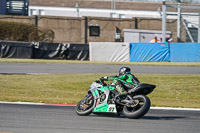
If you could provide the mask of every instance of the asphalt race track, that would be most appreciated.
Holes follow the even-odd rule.
[[[68,106],[34,105],[26,105],[8,104],[0,103],[0,133],[200,133],[200,111],[183,111],[161,110],[150,110],[143,118],[139,119],[128,119],[123,116],[109,115],[97,115],[81,116],[77,116],[72,106]]]
[[[93,115],[82,117],[84,116],[77,116],[72,106],[64,106],[42,105],[25,105],[0,103],[0,133],[200,133],[200,111],[168,110],[159,110],[151,109],[143,118],[139,119],[128,119],[123,116],[109,115]],[[31,74],[54,73],[117,73],[120,67],[124,65],[112,65],[78,64],[60,64],[26,63],[4,63],[0,62],[0,74]],[[200,74],[200,67],[162,66],[147,66],[129,65],[125,65],[132,69],[133,73],[148,73],[171,74]]]
[[[168,74],[200,74],[200,67],[194,67],[174,66],[152,66],[132,65],[110,65],[90,64],[56,64],[36,63],[6,63],[0,62],[0,74],[10,74],[14,73],[19,74],[31,73],[29,74],[42,73],[118,73],[120,67],[121,68],[122,66],[126,66],[131,68],[133,73],[149,73]]]

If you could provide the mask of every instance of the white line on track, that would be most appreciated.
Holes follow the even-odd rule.
[[[10,102],[0,101],[0,103],[5,104],[14,104],[29,105],[49,105],[53,106],[51,105],[56,106],[75,106],[75,104],[63,104],[49,103],[40,103],[26,102]],[[179,108],[165,107],[152,107],[149,109],[156,110],[173,110],[188,111],[200,111],[200,108]]]
[[[180,108],[166,107],[152,107],[149,109],[162,110],[176,110],[189,111],[200,111],[200,109],[198,108]]]
[[[39,103],[25,102],[8,102],[0,101],[0,103],[5,104],[19,104],[24,105],[22,104],[27,105],[45,105],[45,103]]]

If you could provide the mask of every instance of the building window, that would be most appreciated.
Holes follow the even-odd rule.
[[[31,9],[31,15],[38,15],[37,12],[37,10],[35,9]]]
[[[39,10],[39,15],[45,15],[45,11],[43,10]]]
[[[119,14],[119,18],[125,18],[125,14]]]
[[[90,36],[100,36],[100,26],[89,26],[89,32]]]
[[[110,17],[113,18],[118,18],[118,14],[116,13],[110,13]]]

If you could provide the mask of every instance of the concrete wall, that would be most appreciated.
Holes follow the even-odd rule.
[[[79,43],[83,41],[81,35],[82,29],[81,27],[85,28],[81,24],[82,19],[81,18],[59,17],[42,16],[38,16],[38,27],[42,28],[51,29],[54,31],[55,35],[55,42],[68,42]],[[84,40],[84,37],[83,38]]]
[[[89,36],[89,30],[88,33],[88,42],[101,42],[103,41],[108,42],[123,41],[123,33],[121,32],[121,38],[122,39],[118,40],[115,39],[116,33],[117,28],[118,30],[122,31],[124,29],[135,29],[135,19],[122,19],[106,18],[102,18],[88,17],[88,26],[93,25],[99,25],[101,30],[99,31],[101,32],[99,37],[95,37]]]
[[[57,42],[64,43],[62,42],[77,43],[102,42],[115,42],[113,41],[122,42],[123,40],[123,29],[131,29],[152,30],[161,30],[162,24],[162,23],[161,19],[141,18],[124,19],[114,18],[110,18],[88,17],[83,17],[79,18],[73,17],[64,17],[42,16],[10,16],[0,15],[0,21],[8,21],[26,23],[33,24],[39,27],[40,28],[52,29],[55,33],[55,37],[54,42]],[[177,42],[176,35],[176,30],[177,24],[176,20],[167,20],[167,31],[171,31],[172,32],[173,42]],[[89,26],[91,25],[99,25],[101,30],[100,31],[100,36],[98,37],[89,36]],[[181,38],[182,36],[182,41],[185,41],[185,29],[182,29],[182,33]],[[115,39],[116,33],[116,31],[120,33],[121,33],[121,39]]]
[[[22,23],[35,24],[35,16],[30,16],[32,17],[26,16],[20,16],[6,15],[0,15],[0,21],[4,21],[15,22]]]

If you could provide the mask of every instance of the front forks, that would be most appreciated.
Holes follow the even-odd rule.
[[[94,97],[90,94],[88,94],[87,96],[86,94],[86,99],[84,103],[88,105],[89,104],[91,104],[91,99]]]

